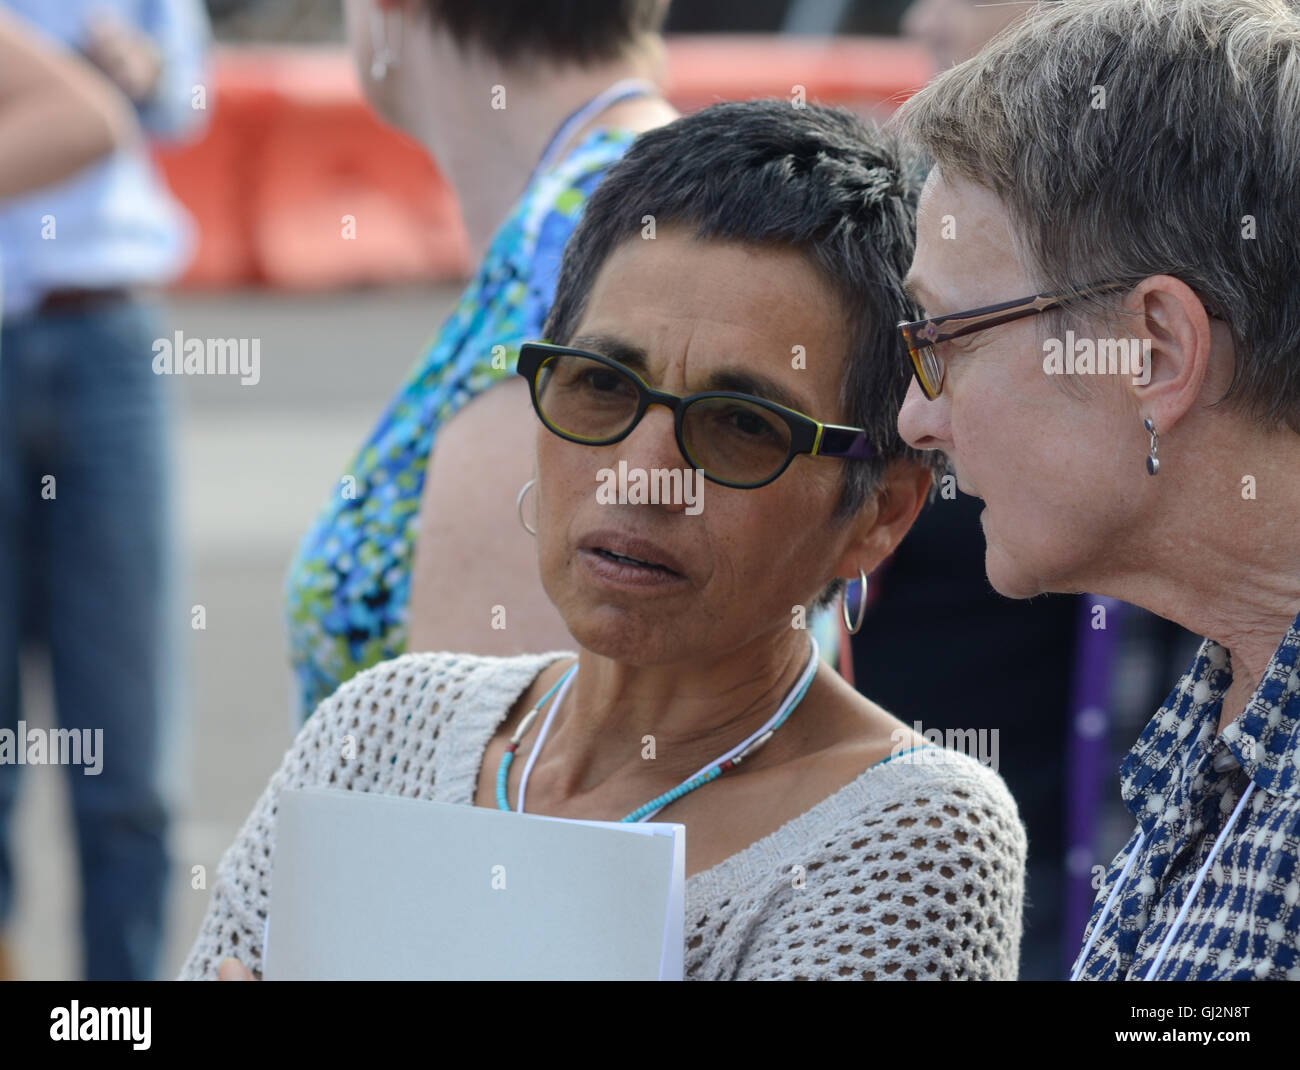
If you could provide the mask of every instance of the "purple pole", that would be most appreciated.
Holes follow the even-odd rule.
[[[1119,644],[1119,629],[1128,608],[1126,603],[1104,596],[1081,595],[1076,664],[1067,749],[1065,910],[1062,922],[1063,957],[1067,970],[1078,954],[1096,893],[1092,886],[1092,866],[1109,863],[1109,859],[1096,859],[1102,791],[1109,778],[1110,691]]]

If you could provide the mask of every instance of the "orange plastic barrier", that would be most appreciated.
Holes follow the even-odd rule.
[[[899,39],[863,37],[813,38],[755,35],[699,35],[668,38],[666,96],[683,112],[693,111],[720,100],[737,100],[773,96],[791,99],[799,86],[803,87],[808,103],[839,104],[863,112],[888,113],[933,76],[933,61],[925,50]]]
[[[207,136],[191,146],[155,153],[174,191],[198,221],[199,247],[181,285],[219,287],[266,285],[289,289],[320,289],[418,279],[446,279],[464,275],[469,268],[465,237],[452,189],[418,145],[377,118],[364,102],[349,56],[340,50],[221,49],[214,58],[215,93],[208,94],[213,111]]]
[[[440,280],[464,277],[471,267],[453,190],[416,143],[379,120],[365,104],[350,56],[341,49],[240,48],[218,50],[213,58],[214,84],[207,97],[213,116],[206,137],[190,146],[155,153],[167,179],[199,224],[199,249],[181,285],[216,287],[263,285],[292,289],[316,289],[417,279]],[[892,38],[670,37],[665,93],[680,110],[692,111],[719,100],[772,96],[843,105],[865,112],[888,112],[931,75],[925,53]]]

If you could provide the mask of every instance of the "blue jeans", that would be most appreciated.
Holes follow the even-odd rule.
[[[165,382],[152,372],[152,342],[158,335],[153,312],[143,304],[121,301],[72,311],[10,319],[0,327],[0,727],[16,730],[21,711],[17,653],[22,642],[38,645],[49,652],[58,726],[103,731],[98,776],[68,765],[82,884],[81,915],[85,979],[154,979],[159,969],[169,860],[166,842],[169,809],[161,773],[166,729],[179,712],[174,699],[177,633],[186,624],[171,603],[174,569]],[[51,768],[0,763],[0,926],[9,920],[14,906],[9,821],[21,776],[56,775]]]

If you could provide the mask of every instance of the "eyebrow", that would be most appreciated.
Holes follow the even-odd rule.
[[[810,408],[802,397],[771,377],[747,368],[730,367],[715,370],[706,381],[703,391],[720,390],[747,394],[765,399],[807,415]],[[580,335],[570,342],[571,348],[588,350],[618,361],[635,371],[648,381],[649,375],[648,357],[645,350],[616,336],[604,334]]]

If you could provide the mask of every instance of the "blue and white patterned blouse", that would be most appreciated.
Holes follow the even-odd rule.
[[[563,249],[588,199],[607,169],[624,154],[636,136],[632,131],[606,128],[593,131],[555,166],[535,176],[493,238],[479,268],[424,357],[419,360],[346,471],[356,485],[339,478],[312,528],[303,537],[286,579],[286,612],[291,662],[296,679],[300,721],[355,673],[405,652],[411,566],[427,460],[438,428],[478,394],[515,373],[520,343],[539,339],[557,282]],[[808,623],[821,646],[823,659],[834,665],[838,652],[837,607],[828,612],[811,614]],[[494,366],[493,348],[504,346],[504,367]]]
[[[1300,664],[1300,620],[1298,616],[1272,658],[1245,711],[1219,735],[1222,698],[1232,679],[1228,649],[1205,639],[1192,666],[1141,735],[1122,766],[1122,796],[1139,825],[1106,874],[1086,932],[1080,972],[1081,979],[1144,979],[1158,959],[1154,980],[1300,980]],[[1201,885],[1167,947],[1161,948],[1201,871]],[[1104,912],[1105,918],[1090,949],[1086,945]],[[1133,856],[1118,893],[1115,885]]]

